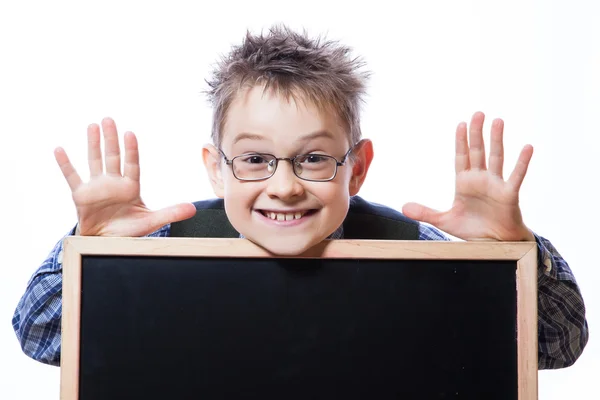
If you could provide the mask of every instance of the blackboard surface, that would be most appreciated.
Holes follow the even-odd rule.
[[[81,257],[81,309],[79,399],[307,399],[464,399],[509,400],[517,398],[516,283],[516,261],[456,261],[440,260],[181,258],[150,256],[93,256]]]

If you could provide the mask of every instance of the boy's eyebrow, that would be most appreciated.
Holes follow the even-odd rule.
[[[296,140],[306,142],[318,138],[325,137],[323,138],[335,139],[335,136],[330,132],[326,130],[320,130],[300,137]],[[242,132],[233,139],[233,145],[240,141],[245,139],[250,140],[267,140],[264,136],[257,134],[246,132]]]
[[[238,135],[234,138],[233,144],[235,144],[240,141],[245,139],[252,140],[265,140],[266,138],[258,134],[243,132]]]
[[[321,130],[302,136],[296,140],[298,141],[302,141],[306,142],[317,138],[322,138],[320,137],[331,139],[335,139],[335,136],[330,132],[326,130]]]

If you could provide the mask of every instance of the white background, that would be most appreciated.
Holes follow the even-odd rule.
[[[257,31],[279,21],[345,42],[363,56],[374,73],[363,119],[363,133],[374,141],[376,156],[362,196],[399,209],[407,201],[416,201],[445,210],[453,199],[454,127],[480,109],[487,114],[486,135],[493,117],[505,118],[506,174],[510,171],[522,146],[530,142],[536,150],[522,189],[521,202],[526,224],[552,241],[574,270],[587,304],[591,335],[587,349],[573,368],[539,372],[540,399],[599,399],[600,346],[595,327],[600,323],[597,231],[598,227],[600,131],[600,9],[597,1],[404,1],[392,6],[376,1],[254,1],[198,2],[70,2],[56,0],[51,2],[2,2],[0,8],[0,161],[2,212],[1,249],[3,257],[0,285],[0,369],[0,399],[59,398],[59,369],[32,361],[22,354],[11,326],[11,316],[28,280],[56,241],[77,222],[68,188],[53,158],[53,148],[63,145],[82,175],[86,176],[86,125],[112,115],[121,131],[132,130],[137,133],[141,152],[143,197],[152,208],[212,197],[200,158],[200,146],[209,140],[210,112],[202,92],[212,63],[242,38],[247,28]]]

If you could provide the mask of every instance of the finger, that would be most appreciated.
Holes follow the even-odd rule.
[[[72,192],[76,190],[82,183],[82,181],[80,177],[71,163],[66,153],[63,148],[59,147],[54,150],[54,155],[57,162]]]
[[[438,226],[441,220],[443,213],[433,209],[420,204],[414,203],[406,203],[402,209],[402,213],[409,218],[419,221],[425,222],[435,226]]]
[[[470,167],[469,155],[469,151],[467,137],[467,127],[465,122],[461,122],[458,126],[456,130],[456,134],[455,149],[456,153],[455,160],[455,171],[457,174],[464,171],[468,170]]]
[[[516,165],[507,182],[513,189],[515,191],[519,191],[525,176],[531,159],[533,154],[533,147],[530,145],[526,145],[522,150],[518,159]]]
[[[102,121],[102,128],[104,136],[105,146],[105,157],[106,173],[112,175],[121,175],[120,156],[119,140],[115,122],[110,118],[104,118]]]
[[[492,124],[491,133],[491,137],[489,161],[489,171],[493,174],[499,176],[501,179],[503,176],[503,164],[504,160],[503,137],[504,122],[500,119],[495,119]]]
[[[164,208],[153,213],[152,227],[151,232],[167,224],[184,220],[190,218],[195,215],[196,211],[195,206],[191,203],[183,203]]]
[[[103,165],[101,149],[100,138],[100,127],[96,124],[89,125],[87,130],[88,146],[88,163],[90,171],[90,177],[101,175],[103,172]]]
[[[136,181],[139,181],[140,177],[139,154],[138,149],[138,145],[136,137],[134,133],[130,132],[126,132],[124,136],[125,157],[124,162],[124,176]]]
[[[472,169],[485,170],[486,167],[485,162],[485,150],[483,138],[483,126],[485,115],[481,112],[476,112],[472,117],[469,129],[469,147],[470,165]]]

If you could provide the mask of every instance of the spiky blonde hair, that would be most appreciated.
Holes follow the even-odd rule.
[[[285,26],[275,25],[265,34],[254,35],[248,31],[241,45],[236,46],[218,62],[207,82],[210,88],[207,93],[213,109],[212,139],[215,145],[220,146],[222,137],[221,133],[226,120],[227,112],[232,102],[241,91],[262,84],[265,90],[270,90],[288,99],[308,101],[322,110],[334,112],[347,127],[352,145],[361,139],[360,120],[360,109],[364,98],[369,72],[363,71],[364,63],[360,58],[351,56],[351,49],[335,41],[326,40],[320,37],[310,38],[306,32],[298,33]]]

